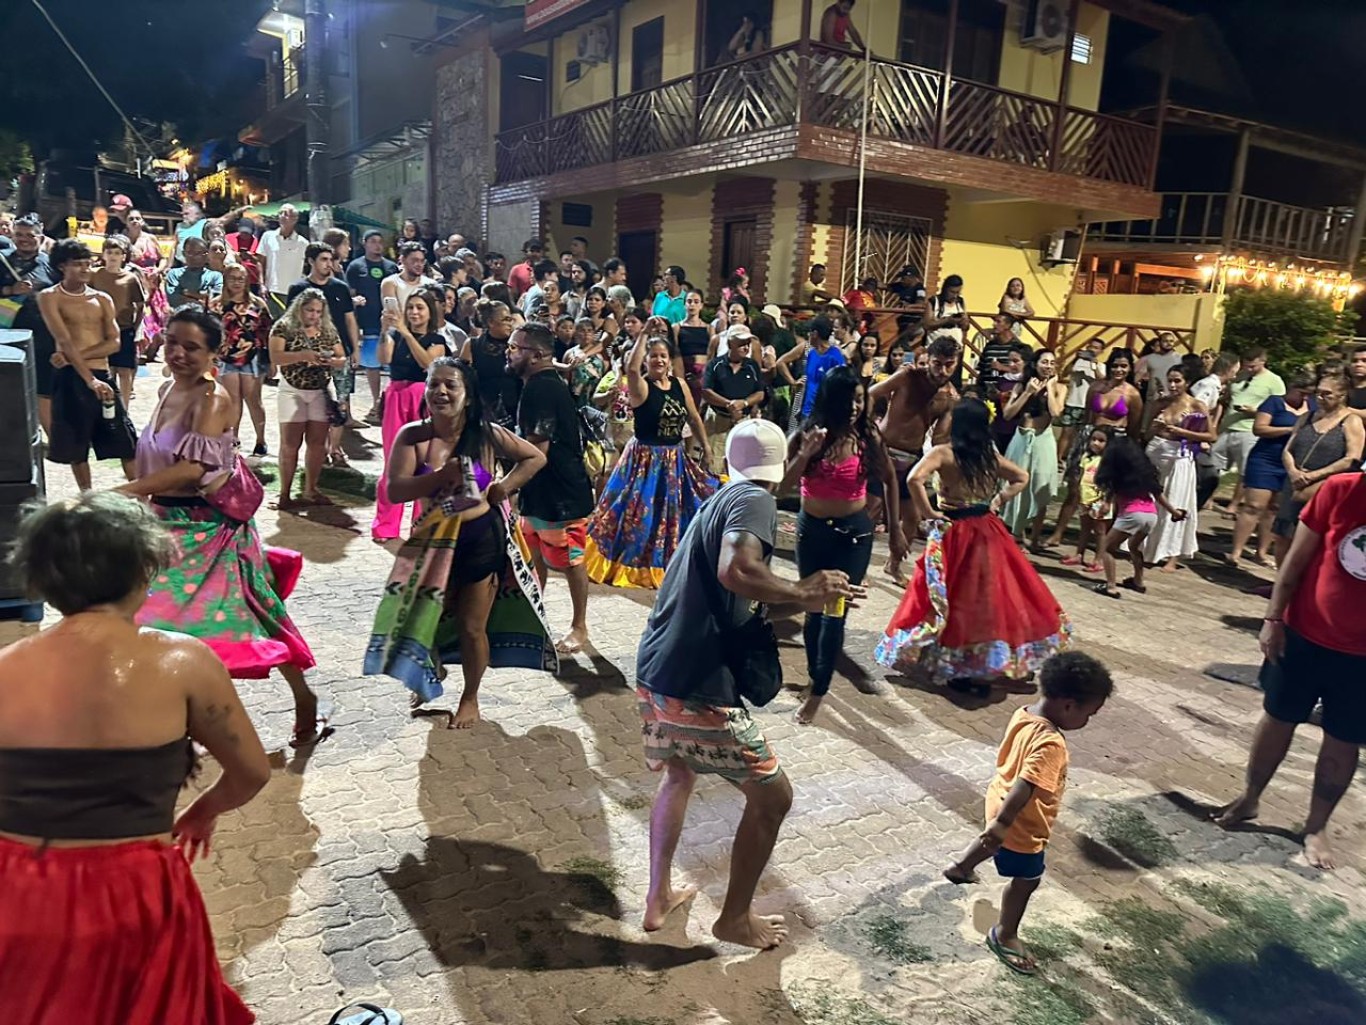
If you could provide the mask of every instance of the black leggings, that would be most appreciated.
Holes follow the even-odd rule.
[[[820,570],[840,570],[846,573],[851,583],[861,584],[871,562],[874,525],[865,510],[851,515],[837,518],[817,518],[803,511],[799,514],[796,553],[799,574],[804,578]],[[804,627],[804,638],[808,670],[813,695],[822,696],[828,692],[834,673],[835,663],[842,651],[845,632],[845,614],[833,616],[822,613],[806,613]]]

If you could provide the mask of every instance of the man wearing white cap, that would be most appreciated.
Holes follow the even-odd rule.
[[[739,324],[728,328],[721,337],[727,351],[708,362],[703,373],[702,392],[706,407],[706,423],[713,464],[718,466],[726,449],[727,432],[744,419],[758,414],[766,395],[762,369],[750,356],[753,335],[747,325]]]
[[[651,873],[643,928],[650,931],[662,928],[669,913],[693,897],[697,887],[674,886],[671,867],[697,773],[717,774],[740,789],[747,801],[733,848],[729,885],[722,910],[711,931],[718,939],[764,950],[779,945],[788,935],[782,915],[756,915],[750,904],[792,800],[792,789],[773,751],[745,706],[745,696],[762,705],[781,684],[775,637],[766,623],[766,604],[784,604],[818,612],[829,601],[861,595],[841,571],[820,571],[798,582],[776,577],[769,568],[776,532],[776,490],[785,477],[787,441],[781,429],[765,420],[746,420],[730,431],[726,451],[730,481],[703,505],[671,559],[638,650],[637,687],[647,765],[664,773],[651,816]]]

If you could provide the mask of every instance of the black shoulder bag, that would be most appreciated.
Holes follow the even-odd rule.
[[[761,605],[749,619],[738,627],[729,625],[725,598],[727,593],[718,580],[715,585],[717,596],[715,614],[719,626],[723,663],[733,677],[737,694],[751,706],[763,706],[772,701],[782,689],[783,677],[776,634],[767,617],[767,609]]]

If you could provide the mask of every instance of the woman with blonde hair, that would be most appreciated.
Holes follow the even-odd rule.
[[[285,512],[306,505],[329,505],[333,503],[317,489],[328,444],[329,429],[338,411],[335,397],[329,397],[333,370],[345,367],[348,358],[329,314],[323,292],[310,286],[299,293],[272,329],[269,338],[270,363],[279,369],[282,377],[278,391],[278,414],[281,436],[279,455],[280,495],[276,507]],[[291,498],[300,447],[305,446],[305,483],[300,499]]]

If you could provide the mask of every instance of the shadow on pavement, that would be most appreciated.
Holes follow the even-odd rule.
[[[444,967],[477,965],[489,968],[552,971],[612,966],[633,966],[655,971],[716,957],[714,949],[700,945],[684,947],[631,941],[578,929],[586,915],[599,915],[618,921],[624,916],[621,903],[600,874],[587,871],[555,871],[542,868],[529,853],[506,845],[449,837],[429,837],[422,859],[406,854],[395,869],[380,871],[381,878],[396,894]]]

